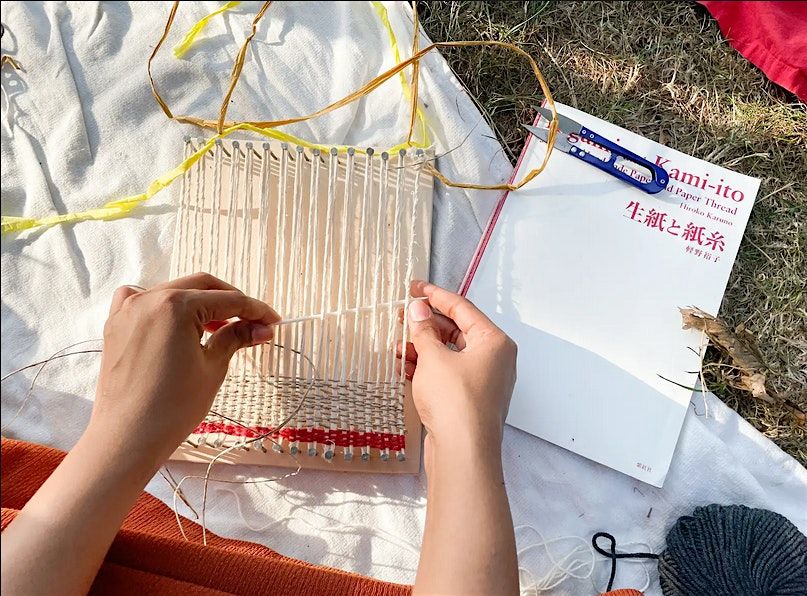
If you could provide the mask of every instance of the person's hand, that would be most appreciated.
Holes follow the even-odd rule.
[[[105,327],[100,376],[91,421],[81,438],[3,532],[2,581],[2,593],[87,593],[115,536],[145,485],[164,461],[208,411],[227,370],[230,358],[239,348],[269,340],[279,316],[265,303],[248,297],[231,286],[207,274],[195,274],[144,291],[128,286],[116,290]],[[204,329],[214,332],[203,347],[200,342]]]
[[[101,369],[90,427],[121,442],[130,441],[129,449],[139,451],[157,466],[188,436],[207,413],[226,374],[231,357],[240,348],[268,341],[272,336],[272,324],[280,320],[279,315],[264,302],[248,297],[232,286],[208,274],[199,273],[159,285],[145,292],[126,285],[115,292],[105,327]],[[200,343],[203,330],[214,331],[204,346]]]
[[[409,307],[409,323],[411,342],[407,347],[404,364],[407,377],[411,378],[414,402],[423,423],[428,430],[427,451],[439,443],[440,449],[450,450],[453,444],[461,449],[470,441],[478,445],[500,447],[503,427],[516,377],[516,344],[467,299],[429,283],[417,281],[412,284],[412,296],[427,298],[412,302]],[[453,344],[458,350],[453,350],[446,344]]]
[[[426,517],[421,554],[413,594],[518,594],[517,558],[512,523],[504,481],[501,450],[503,428],[516,376],[516,345],[467,299],[428,283],[414,281],[411,295],[426,298],[409,304],[408,324],[411,331],[411,342],[401,354],[406,374],[411,377],[414,403],[428,432],[424,444],[424,465],[428,480]],[[463,545],[462,557],[455,552],[457,544]]]

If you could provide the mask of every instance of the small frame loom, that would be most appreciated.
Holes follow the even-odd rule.
[[[219,140],[183,177],[171,268],[172,278],[204,270],[271,304],[284,318],[271,342],[238,351],[208,416],[171,458],[207,462],[228,447],[236,446],[217,461],[359,471],[416,473],[419,469],[422,427],[412,400],[410,384],[396,367],[396,342],[406,343],[408,330],[399,320],[400,308],[408,308],[410,280],[428,277],[433,179],[422,165],[433,156],[430,151],[410,150],[391,155],[356,149],[319,151],[273,141],[257,144]],[[186,157],[201,148],[204,142],[187,139]],[[269,439],[250,441],[271,432]],[[274,432],[291,415],[290,421]]]

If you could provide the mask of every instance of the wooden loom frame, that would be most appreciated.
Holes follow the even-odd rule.
[[[412,279],[428,277],[433,178],[424,167],[432,153],[416,150],[390,156],[367,150],[311,150],[276,142],[259,144],[219,141],[183,178],[171,270],[172,277],[203,269],[272,304],[287,319],[301,318],[309,321],[276,327],[276,341],[294,344],[302,355],[308,351],[320,367],[331,347],[353,363],[317,373],[330,384],[342,374],[338,391],[351,393],[348,399],[364,399],[355,388],[391,379],[389,367],[395,364],[394,341],[405,340],[403,326],[397,331],[392,325]],[[405,451],[370,446],[357,450],[334,444],[320,443],[315,456],[302,444],[295,459],[289,453],[294,443],[285,442],[281,451],[267,441],[227,452],[217,462],[257,464],[336,470],[415,474],[420,468],[422,427],[413,403],[410,382],[404,382],[401,399]],[[268,355],[250,347],[236,354],[213,409],[228,391],[238,391],[254,377],[243,370],[259,370],[260,384],[273,377],[275,387],[288,382],[301,399],[306,381],[295,381],[304,368],[293,350]],[[238,439],[212,445],[195,434],[175,452],[171,459],[208,462]],[[355,363],[363,361],[362,353],[379,363],[380,379],[359,378]],[[367,251],[356,250],[374,233],[383,258],[371,264]],[[305,399],[337,402],[339,423],[344,423],[343,399],[329,397],[327,388]],[[380,272],[382,281],[372,287],[390,284],[389,300],[366,292]],[[370,317],[380,333],[385,326],[392,330],[390,346],[370,334]],[[288,244],[272,242],[272,234],[283,239],[305,239],[307,247],[293,247],[285,254]],[[266,385],[251,394],[252,402],[274,399]],[[366,207],[378,215],[374,230],[362,232],[368,221]],[[294,330],[309,325],[311,333],[302,346]],[[271,374],[273,366],[290,368],[292,375]],[[354,277],[356,297],[351,303],[347,283]],[[310,276],[324,276],[320,287],[307,283]],[[186,141],[187,156],[203,143]],[[329,341],[316,345],[312,338],[318,333]],[[329,261],[331,281],[324,281]],[[364,434],[384,436],[397,434],[372,432]],[[371,176],[364,175],[369,163]],[[314,291],[306,294],[308,284]]]

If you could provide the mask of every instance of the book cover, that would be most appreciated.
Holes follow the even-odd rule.
[[[663,485],[698,374],[706,339],[696,330],[683,330],[679,308],[694,306],[716,315],[759,187],[759,180],[722,168],[666,147],[560,103],[558,111],[666,169],[671,178],[666,190],[652,196],[561,151],[554,151],[544,172],[522,189],[506,193],[496,207],[461,290],[519,344],[518,377],[507,423],[654,486]],[[530,135],[512,178],[516,181],[541,162],[547,145]],[[601,149],[571,134],[568,142],[583,144],[596,155]]]

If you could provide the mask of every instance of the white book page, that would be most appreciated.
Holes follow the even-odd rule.
[[[508,423],[646,481],[660,485],[667,470],[685,411],[697,379],[703,340],[699,331],[682,331],[679,307],[696,306],[716,314],[759,186],[759,181],[677,152],[559,103],[558,110],[603,136],[665,167],[672,178],[666,190],[652,196],[567,154],[555,150],[545,171],[529,184],[507,196],[491,230],[489,242],[471,268],[468,295],[520,344],[518,380]],[[547,145],[532,137],[514,178],[518,179],[541,162]],[[640,424],[651,434],[632,441]]]

